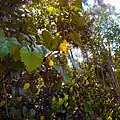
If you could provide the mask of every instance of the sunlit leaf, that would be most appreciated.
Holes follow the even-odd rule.
[[[36,70],[37,68],[41,66],[42,62],[42,56],[38,50],[30,51],[26,48],[24,47],[22,48],[21,49],[21,61],[24,62],[25,66],[27,66],[28,69],[32,71],[32,70]]]
[[[65,101],[61,98],[59,98],[59,101],[58,101],[61,106],[64,102]]]

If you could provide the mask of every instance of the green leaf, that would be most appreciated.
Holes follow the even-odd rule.
[[[81,27],[85,26],[86,22],[83,17],[84,16],[80,16],[74,13],[72,15],[72,22],[79,27]]]
[[[8,55],[9,51],[6,43],[2,43],[1,45],[0,43],[0,57],[2,57]]]
[[[47,9],[47,11],[50,12],[48,13],[53,15],[57,13],[58,13],[59,15],[60,11],[59,9],[52,6],[49,6]]]
[[[51,6],[50,5],[47,9],[47,10],[50,14],[54,12],[55,8]]]
[[[68,102],[65,102],[64,105],[66,108],[68,106]]]
[[[47,31],[46,30],[42,32],[42,36],[46,47],[50,50],[54,50],[52,51],[56,50],[61,41],[62,40],[58,37],[56,37],[53,39],[51,34]]]
[[[80,0],[75,0],[76,5],[79,9],[82,8],[82,1]]]
[[[81,39],[77,34],[76,32],[71,32],[70,34],[72,39],[76,44],[82,48],[83,48],[83,44]]]
[[[41,66],[42,62],[42,56],[37,49],[35,51],[35,48],[33,52],[32,50],[32,52],[27,49],[26,47],[22,47],[21,50],[21,61],[24,62],[25,66],[31,71],[35,70],[39,67]]]
[[[64,94],[65,98],[64,96],[64,101],[67,101],[68,99],[68,95],[66,94]]]
[[[12,45],[10,44],[16,45],[20,45],[20,43],[18,42],[16,38],[8,38],[7,40],[9,46],[9,44]]]
[[[66,71],[65,70],[63,74],[63,78],[65,82],[65,83],[69,83],[70,81],[69,82],[69,77]]]
[[[14,61],[18,61],[21,60],[20,52],[20,48],[17,46],[16,45],[16,49],[11,50],[11,54],[13,55],[11,55]],[[14,50],[15,50],[15,51],[14,52]]]
[[[86,85],[89,85],[89,81],[87,79],[86,81]]]
[[[62,41],[61,40],[58,36],[56,36],[53,42],[52,47],[53,50],[56,50],[59,46]]]
[[[20,71],[24,70],[25,66],[24,67],[24,63],[19,60],[20,61],[15,61],[12,65],[13,71]]]
[[[0,43],[4,42],[5,40],[5,36],[3,31],[1,27],[0,30]]]
[[[16,38],[10,38],[6,40],[10,53],[11,54],[12,54],[18,49],[20,44],[17,40]]]
[[[46,30],[42,32],[42,36],[44,40],[45,46],[49,49],[51,50],[52,43],[53,39],[51,34],[47,31]]]
[[[89,107],[87,103],[85,103],[84,106],[84,110],[87,114],[89,111]]]
[[[61,98],[59,98],[59,103],[61,106],[64,102],[65,101]]]

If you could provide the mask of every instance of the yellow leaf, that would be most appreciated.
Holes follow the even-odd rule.
[[[23,86],[24,90],[25,90],[29,89],[30,85],[31,84],[28,83],[24,84],[24,88]]]
[[[66,41],[64,38],[63,43],[67,44],[67,39]]]
[[[6,102],[4,100],[0,102],[0,107],[3,107],[4,106]]]
[[[49,66],[52,66],[50,67],[54,66],[54,63],[51,59],[49,62]]]
[[[40,116],[40,120],[44,120],[44,116]]]
[[[59,50],[65,52],[67,51],[67,45],[65,43],[61,43],[59,47]]]

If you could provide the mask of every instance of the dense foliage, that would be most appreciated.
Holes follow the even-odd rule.
[[[15,0],[11,1],[7,0],[2,0],[0,3],[0,72],[0,119],[7,120],[54,120],[120,120],[120,92],[119,88],[120,80],[120,40],[119,42],[120,36],[119,17],[115,20],[109,13],[102,9],[101,10],[98,15],[92,16],[83,9],[81,0]],[[83,56],[76,55],[75,49]],[[78,61],[83,58],[82,62]]]

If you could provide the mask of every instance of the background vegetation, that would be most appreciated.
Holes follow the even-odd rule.
[[[11,1],[7,0],[2,0],[0,3],[0,119],[3,120],[113,120],[120,120],[120,92],[119,88],[120,82],[120,37],[119,14],[116,15],[115,10],[111,12],[112,6],[106,7],[106,5],[99,1],[98,6],[94,6],[87,11],[83,10],[83,5],[88,3],[87,1],[73,0],[21,0],[15,0]],[[78,51],[77,53],[74,50]]]

